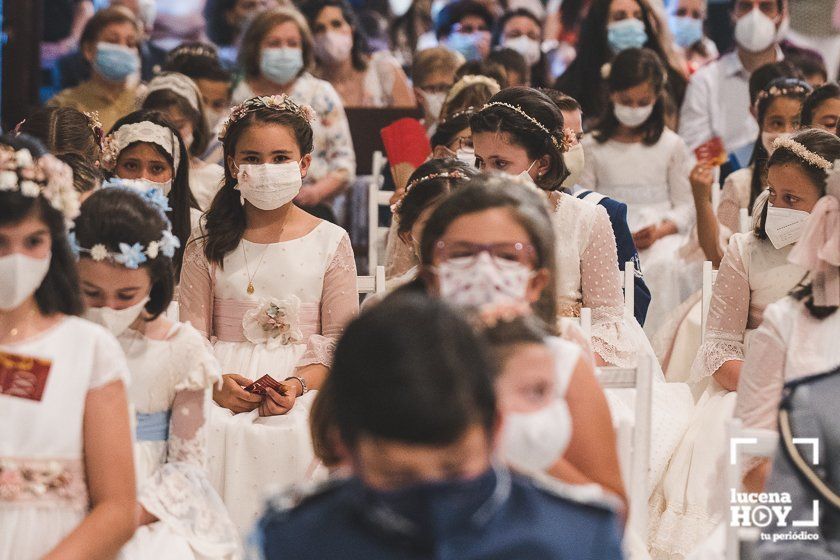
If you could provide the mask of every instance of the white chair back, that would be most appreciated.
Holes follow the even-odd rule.
[[[376,267],[374,276],[357,276],[357,291],[360,295],[373,294],[384,294],[386,289],[385,270],[384,266],[381,265]]]
[[[623,282],[625,306],[625,319],[633,319],[635,316],[635,275],[636,271],[634,261],[628,261],[625,265],[623,276]]]
[[[717,275],[717,271],[713,269],[711,261],[705,261],[703,265],[702,274],[702,288],[701,297],[702,301],[701,314],[701,343],[705,340],[706,332],[706,328],[713,289]]]
[[[379,226],[379,207],[384,206],[389,206],[392,193],[382,190],[384,179],[383,171],[387,162],[381,151],[374,151],[372,161],[372,176],[368,188],[368,258],[369,272],[373,273],[379,265],[380,254],[384,253],[385,240],[389,228]]]
[[[747,233],[751,231],[752,227],[752,221],[747,208],[741,208],[739,211],[739,225],[741,233]]]
[[[629,525],[637,536],[644,538],[648,535],[648,500],[649,496],[648,479],[650,467],[652,401],[652,370],[651,357],[641,354],[637,368],[623,368],[607,367],[599,368],[597,376],[603,389],[635,389],[634,424],[631,429],[627,424],[620,424],[618,431],[618,451],[622,474],[627,486],[629,505]]]
[[[741,487],[742,475],[741,458],[746,456],[772,458],[778,445],[778,433],[772,430],[762,429],[749,429],[743,428],[741,420],[736,417],[727,422],[727,429],[729,446],[727,450],[726,489],[725,503],[729,504],[731,499],[731,490],[739,491]],[[727,517],[726,552],[726,560],[740,560],[742,543],[756,543],[760,537],[760,529],[756,527],[745,528],[739,527],[732,523],[732,519]]]

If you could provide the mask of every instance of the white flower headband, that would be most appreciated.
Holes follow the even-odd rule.
[[[151,259],[155,259],[160,255],[170,258],[174,257],[175,252],[180,246],[180,240],[168,229],[162,231],[162,238],[158,241],[152,241],[145,247],[139,243],[130,244],[124,243],[118,243],[119,251],[109,251],[107,247],[101,243],[94,244],[91,248],[84,248],[79,245],[74,231],[68,234],[68,238],[71,248],[78,258],[82,253],[90,255],[92,260],[99,262],[107,260],[121,265],[129,269],[136,269],[142,264]]]
[[[401,197],[392,207],[392,212],[394,213],[398,212],[402,205],[403,201],[410,191],[418,185],[432,180],[441,178],[452,179],[457,179],[469,182],[470,178],[462,172],[458,170],[453,170],[451,171],[447,171],[435,173],[420,177],[408,183]]]
[[[774,140],[773,145],[774,149],[785,148],[792,152],[798,157],[807,163],[813,166],[828,172],[833,168],[832,163],[819,155],[807,149],[804,145],[789,137],[779,137]]]
[[[298,104],[285,94],[271,96],[253,97],[233,108],[229,117],[222,126],[219,133],[218,140],[223,141],[231,126],[252,112],[263,108],[288,112],[301,118],[311,125],[316,120],[317,116],[314,110],[311,106],[304,104]]]
[[[556,149],[562,153],[567,152],[571,145],[569,135],[573,134],[570,129],[564,129],[562,138],[558,139],[556,135],[551,132],[547,127],[528,114],[519,106],[515,106],[508,103],[496,101],[487,103],[482,107],[481,111],[494,106],[500,106],[511,110],[517,113],[529,121],[535,126],[541,130],[549,137]]]
[[[42,194],[54,209],[61,211],[66,220],[74,220],[79,214],[80,198],[73,185],[73,173],[70,167],[48,153],[35,161],[28,149],[24,149],[16,151],[7,146],[0,146],[0,191],[18,191],[25,197],[34,198]]]
[[[117,159],[122,151],[131,144],[137,142],[153,143],[164,149],[173,159],[175,174],[178,170],[180,161],[180,144],[174,132],[167,127],[147,121],[137,123],[125,124],[105,137],[103,144],[102,164],[105,168],[112,171],[116,166]]]
[[[152,79],[147,85],[143,93],[138,100],[138,105],[142,105],[152,92],[168,90],[187,100],[191,107],[197,112],[201,112],[200,95],[199,91],[195,83],[190,78],[183,74],[175,72],[167,72],[159,75]]]

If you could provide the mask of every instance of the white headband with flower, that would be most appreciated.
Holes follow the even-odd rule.
[[[108,170],[114,170],[120,154],[125,148],[136,142],[154,143],[164,149],[173,159],[174,172],[177,173],[180,161],[180,143],[172,129],[147,121],[137,123],[125,124],[105,137],[103,144],[102,164]]]
[[[80,201],[79,193],[74,189],[72,168],[48,153],[35,161],[27,148],[17,151],[7,146],[0,146],[0,191],[16,191],[29,198],[35,198],[42,194],[52,207],[61,212],[67,220],[74,220],[79,215]]]

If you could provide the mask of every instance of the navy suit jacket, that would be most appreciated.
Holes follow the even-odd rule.
[[[634,283],[635,287],[634,308],[634,314],[640,325],[644,326],[647,311],[651,301],[651,294],[645,283],[637,250],[627,223],[627,205],[621,202],[588,190],[584,190],[574,194],[577,198],[585,200],[589,194],[600,198],[597,203],[605,208],[610,219],[617,246],[618,263],[620,270],[624,271],[626,262],[631,261],[635,262],[636,273]]]
[[[622,556],[617,518],[610,509],[581,503],[539,486],[529,479],[503,470],[497,474],[496,485],[470,521],[457,531],[425,538],[415,538],[400,530],[393,517],[364,501],[365,490],[361,482],[354,478],[336,483],[306,498],[295,507],[282,497],[271,506],[259,524],[253,542],[266,560],[372,560],[620,560]]]

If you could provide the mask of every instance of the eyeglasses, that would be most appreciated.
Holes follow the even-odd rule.
[[[483,244],[456,241],[451,243],[439,241],[435,244],[434,256],[436,260],[469,266],[483,253],[489,254],[495,264],[501,268],[516,263],[531,267],[536,264],[536,251],[533,245],[519,242],[507,243]]]

